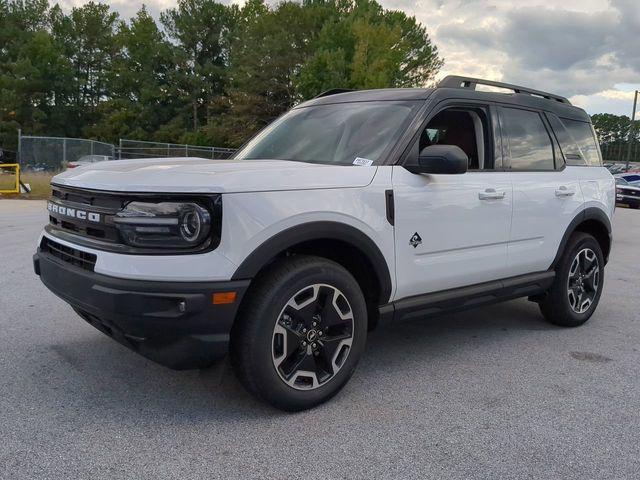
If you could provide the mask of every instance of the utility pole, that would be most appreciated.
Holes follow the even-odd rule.
[[[635,128],[634,130],[637,104],[640,91],[636,90],[635,93],[632,113],[630,127],[629,132],[629,142],[627,156],[626,167],[627,172],[628,170],[632,155],[632,147],[635,137]]]

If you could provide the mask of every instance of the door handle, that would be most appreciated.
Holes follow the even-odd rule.
[[[564,186],[559,186],[555,191],[555,195],[558,197],[565,197],[572,196],[575,194],[575,190],[567,187],[563,185]]]
[[[506,195],[505,191],[497,191],[493,188],[488,188],[483,191],[479,192],[478,196],[480,200],[494,200],[503,199]]]

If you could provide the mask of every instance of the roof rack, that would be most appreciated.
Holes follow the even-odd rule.
[[[355,91],[352,89],[338,88],[334,88],[323,92],[312,98],[319,98],[333,95],[343,93]]]
[[[564,97],[537,90],[511,84],[462,76],[455,76],[451,75],[446,77],[439,82],[438,87],[457,88],[467,88],[475,90],[477,85],[483,85],[490,86],[512,90],[516,93],[541,97],[550,100],[552,100],[571,105],[570,101]]]

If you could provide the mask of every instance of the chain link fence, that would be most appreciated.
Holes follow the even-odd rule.
[[[617,142],[603,143],[600,145],[603,158],[604,162],[623,163],[627,161],[629,153],[629,143],[625,141],[626,142]],[[636,142],[632,143],[630,161],[633,162],[640,162],[640,142]]]
[[[227,159],[237,150],[226,148],[154,142],[124,139],[120,139],[118,146],[93,140],[72,138],[19,135],[18,143],[19,147],[18,155],[21,168],[26,171],[60,171],[66,169],[69,163],[81,161],[97,161],[119,159],[133,159],[177,157],[196,157],[210,159]]]
[[[118,151],[120,159],[145,158],[174,157],[196,157],[210,159],[225,159],[230,157],[236,150],[234,149],[183,144],[165,143],[144,141],[124,139],[120,139]]]
[[[32,136],[20,136],[18,145],[19,163],[24,171],[60,171],[65,169],[69,163],[85,160],[93,161],[115,159],[115,146],[107,143],[84,139],[56,137]]]

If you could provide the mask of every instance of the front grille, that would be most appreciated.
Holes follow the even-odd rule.
[[[52,199],[76,204],[86,206],[91,206],[115,212],[123,207],[127,200],[122,196],[109,193],[75,189],[52,185]]]
[[[118,231],[112,221],[113,215],[125,205],[126,200],[120,196],[96,192],[69,189],[53,185],[51,201],[48,206],[50,225],[55,229],[102,242],[119,243],[120,239]],[[76,214],[81,211],[81,215]]]
[[[95,264],[97,258],[95,254],[88,253],[74,248],[63,245],[46,237],[43,237],[40,247],[41,251],[49,254],[65,262],[89,271],[94,271]]]

